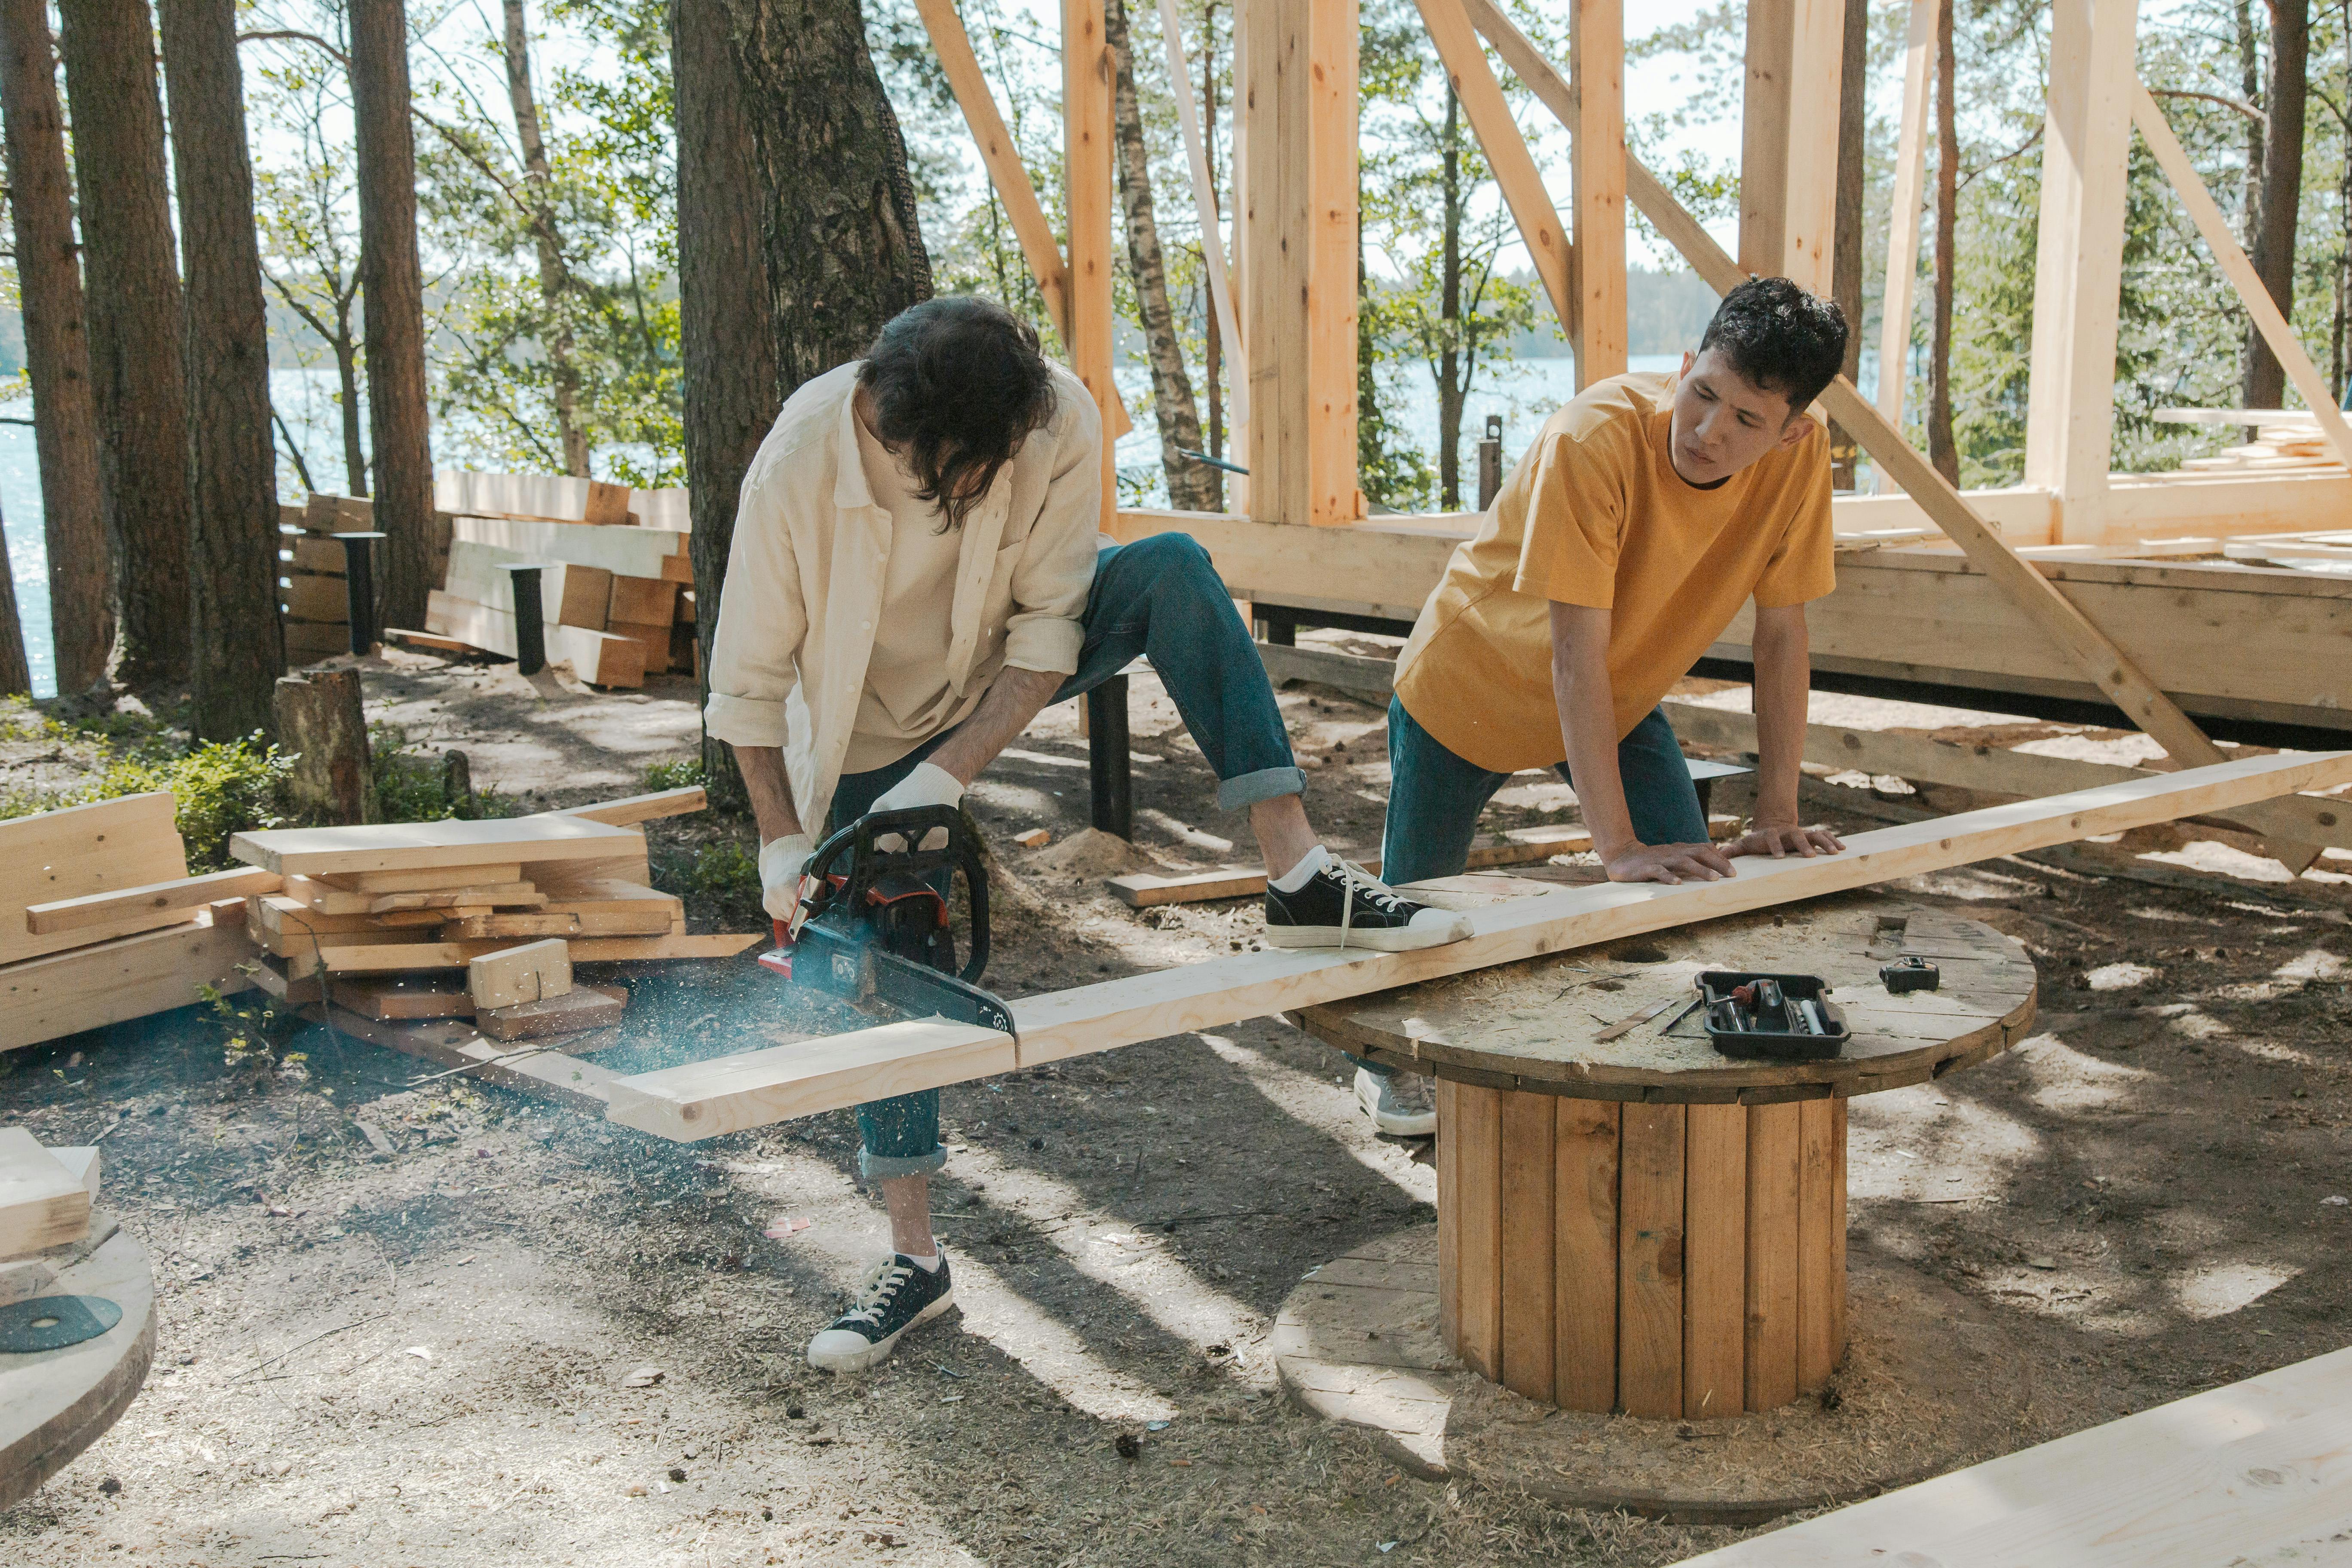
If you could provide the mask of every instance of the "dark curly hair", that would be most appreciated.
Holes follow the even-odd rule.
[[[1719,347],[1740,375],[1759,387],[1785,395],[1793,413],[1807,408],[1842,369],[1849,329],[1840,308],[1831,300],[1813,295],[1786,278],[1751,278],[1725,295],[1701,340],[1699,353]]]
[[[918,483],[917,496],[940,507],[946,528],[959,528],[1029,434],[1048,423],[1056,404],[1053,382],[1034,329],[1002,304],[979,295],[939,296],[904,310],[883,327],[859,369],[858,383],[871,396],[877,410],[876,435],[903,456]]]

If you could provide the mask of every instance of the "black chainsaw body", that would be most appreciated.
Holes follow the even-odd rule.
[[[813,886],[796,934],[761,961],[794,980],[871,1010],[887,1009],[912,1017],[936,1016],[1013,1033],[1013,1020],[1004,1002],[978,985],[990,956],[988,883],[978,843],[962,814],[949,806],[927,806],[868,814],[828,837],[813,855],[805,872]],[[971,924],[965,959],[960,964],[948,891],[957,872],[964,875]],[[887,837],[904,847],[886,847],[880,841]],[[932,837],[942,837],[932,848],[920,847]]]

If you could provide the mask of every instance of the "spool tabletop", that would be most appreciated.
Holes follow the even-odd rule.
[[[1770,1409],[1825,1384],[1846,1349],[1846,1099],[1928,1080],[1987,1058],[2024,1037],[2035,1011],[2035,970],[2021,945],[1977,921],[1885,897],[1859,893],[1670,931],[1303,1010],[1299,1025],[1333,1046],[1438,1079],[1439,1327],[1446,1346],[1473,1370],[1524,1395],[1575,1409],[1690,1419]],[[1819,974],[1853,1032],[1840,1058],[1816,1062],[1743,1060],[1719,1056],[1691,1018],[1664,1034],[1702,969]],[[1910,954],[1932,959],[1942,972],[1938,991],[1890,996],[1877,976],[1881,965]]]

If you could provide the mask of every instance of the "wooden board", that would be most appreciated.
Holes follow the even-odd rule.
[[[1747,1305],[1744,1371],[1748,1408],[1769,1410],[1786,1403],[1798,1392],[1798,1327],[1800,1107],[1793,1103],[1746,1107],[1748,1148],[1746,1199]]]
[[[707,808],[708,799],[704,787],[697,785],[662,791],[552,811],[543,815],[578,817],[615,826],[631,826],[643,821],[688,814]]]
[[[1617,1378],[1620,1405],[1631,1415],[1657,1419],[1675,1418],[1683,1413],[1684,1227],[1685,1141],[1685,1117],[1683,1106],[1629,1103],[1623,1107],[1619,1230]]]
[[[276,891],[283,879],[276,873],[257,868],[236,868],[229,870],[30,906],[24,910],[30,933],[44,936],[72,932],[127,933],[119,930],[121,920],[193,910],[226,898]]]
[[[1458,1338],[1453,1343],[1466,1366],[1492,1381],[1500,1381],[1502,1347],[1500,1189],[1501,1094],[1491,1089],[1464,1084],[1454,1094],[1456,1119],[1450,1127],[1441,1124],[1439,1141],[1455,1141],[1452,1161],[1458,1194],[1452,1207],[1458,1235],[1456,1259]]]
[[[462,977],[450,973],[376,976],[338,976],[333,983],[334,1005],[373,1019],[386,1021],[472,1017],[477,1008]],[[304,1000],[319,1000],[317,983],[309,982],[312,994]]]
[[[1501,1383],[1528,1398],[1549,1402],[1553,1392],[1556,1343],[1554,1270],[1556,1170],[1555,1154],[1555,1096],[1506,1091],[1499,1095]]]
[[[1021,1062],[1030,1065],[1507,963],[2213,810],[2277,795],[2352,782],[2352,752],[2259,758],[1851,836],[1838,857],[1741,859],[1733,878],[1696,885],[1605,884],[1500,902],[1467,914],[1474,934],[1461,942],[1415,952],[1373,954],[1329,950],[1279,950],[1242,955],[1023,1000],[1013,1005]],[[857,1103],[875,1095],[832,1100],[794,1051],[757,1051],[622,1079],[614,1087],[612,1118],[643,1130],[689,1140]],[[960,1055],[945,1054],[937,1063],[894,1059],[889,1077],[903,1086],[929,1077],[929,1088],[962,1080]]]
[[[478,1010],[514,1006],[563,995],[573,988],[570,950],[562,939],[534,942],[475,957],[467,964],[467,988]]]
[[[606,629],[612,636],[625,637],[637,646],[642,674],[662,674],[669,672],[673,622],[666,619],[656,622],[629,622],[618,620],[608,622]]]
[[[416,1057],[443,1068],[471,1068],[471,1077],[579,1110],[599,1110],[614,1075],[592,1062],[566,1055],[552,1047],[536,1050],[488,1040],[468,1021],[439,1020],[399,1022],[373,1019],[335,1006],[331,1015],[313,1004],[301,1009],[302,1016],[315,1022],[331,1024],[340,1033]]]
[[[1746,1256],[1747,1109],[1736,1104],[1693,1104],[1686,1110],[1683,1416],[1693,1419],[1727,1418],[1745,1408],[1744,1346]]]
[[[1568,1409],[1605,1413],[1616,1408],[1618,1301],[1617,1283],[1622,1108],[1616,1104],[1554,1097],[1557,1184],[1554,1206],[1555,1402]],[[1440,1093],[1452,1087],[1441,1079]]]
[[[572,626],[557,626],[549,638],[548,652],[551,660],[571,664],[578,679],[586,683],[611,688],[634,688],[642,685],[648,665],[646,644],[625,635]]]
[[[555,996],[499,1007],[478,1009],[475,1016],[476,1027],[487,1037],[503,1042],[547,1037],[605,1027],[617,1023],[625,1013],[629,993],[619,987],[583,986]]]
[[[186,879],[185,854],[174,824],[175,802],[169,792],[152,792],[0,821],[0,886],[8,900],[0,912],[0,965],[89,942],[184,921],[187,912],[177,907],[131,909],[100,922],[36,935],[17,911],[35,904],[47,904]]]
[[[13,1259],[81,1238],[89,1230],[92,1194],[72,1173],[23,1127],[0,1127],[0,1260]]]
[[[403,911],[421,911],[467,907],[529,909],[542,906],[547,899],[531,882],[520,880],[488,882],[400,892],[352,891],[320,879],[294,876],[284,879],[284,896],[319,914],[335,916],[383,916]],[[366,929],[359,925],[341,929]]]
[[[1121,901],[1134,908],[1260,895],[1265,890],[1266,877],[1262,868],[1226,867],[1202,872],[1171,874],[1135,873],[1107,879],[1104,885]],[[1475,869],[1541,863],[1554,856],[1581,853],[1591,848],[1590,834],[1580,826],[1509,829],[1498,843],[1475,846],[1468,852],[1467,868]],[[1381,858],[1375,854],[1358,863],[1377,876]]]
[[[2031,1563],[2084,1568],[2199,1568],[2223,1563],[2327,1562],[2339,1556],[2343,1532],[2352,1528],[2352,1490],[2341,1479],[2343,1457],[2352,1446],[2352,1351],[2345,1349],[2156,1407],[1917,1484],[1690,1559],[1683,1568],[1842,1568],[1914,1562],[1969,1568]]]
[[[236,859],[284,874],[323,875],[477,866],[509,866],[524,861],[573,860],[625,854],[642,845],[642,834],[575,817],[531,816],[506,819],[259,830],[234,835],[228,847]]]
[[[393,973],[414,970],[466,968],[475,957],[516,947],[514,939],[402,942],[394,932],[375,934],[341,945],[323,943],[314,952],[288,955],[290,973],[302,977],[322,970],[331,974]],[[772,934],[672,934],[664,935],[585,937],[568,941],[575,963],[728,959],[773,940]]]
[[[682,926],[682,903],[675,897],[640,889],[641,897],[608,908],[583,910],[551,904],[543,910],[500,911],[454,918],[442,926],[443,936],[452,941],[499,937],[524,939],[663,935]]]
[[[255,952],[240,923],[228,923],[208,908],[189,921],[0,967],[0,1049],[9,1049],[198,1003],[198,986],[210,984],[225,994],[245,990],[252,982],[237,967],[252,961]]]
[[[316,880],[333,889],[377,894],[442,890],[478,885],[511,884],[523,880],[522,865],[518,861],[454,867],[430,866],[411,869],[330,873]]]
[[[1827,1384],[1844,1351],[1839,1329],[1846,1287],[1843,1248],[1833,1244],[1833,1227],[1841,1227],[1843,1164],[1834,1150],[1836,1103],[1829,1100],[1810,1100],[1798,1104],[1796,1277],[1796,1387],[1800,1393],[1816,1393]]]
[[[667,626],[676,620],[679,584],[664,578],[616,574],[611,575],[607,610],[602,624],[608,626],[616,622]]]
[[[290,619],[348,624],[348,591],[346,577],[295,572],[281,576],[277,586],[280,607]]]
[[[291,534],[283,537],[278,553],[283,568],[291,568],[284,574],[290,576],[295,572],[341,578],[347,571],[348,557],[344,546],[331,539]]]

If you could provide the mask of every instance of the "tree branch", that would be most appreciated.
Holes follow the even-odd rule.
[[[2209,102],[2236,112],[2267,127],[2270,116],[2263,110],[2244,102],[2223,96],[2198,90],[2152,88],[2147,89],[2153,97],[2190,99]]]
[[[349,57],[343,50],[317,34],[292,29],[273,29],[240,33],[237,37],[237,43],[267,41],[289,41],[308,43],[328,54],[348,71],[350,65]]]

